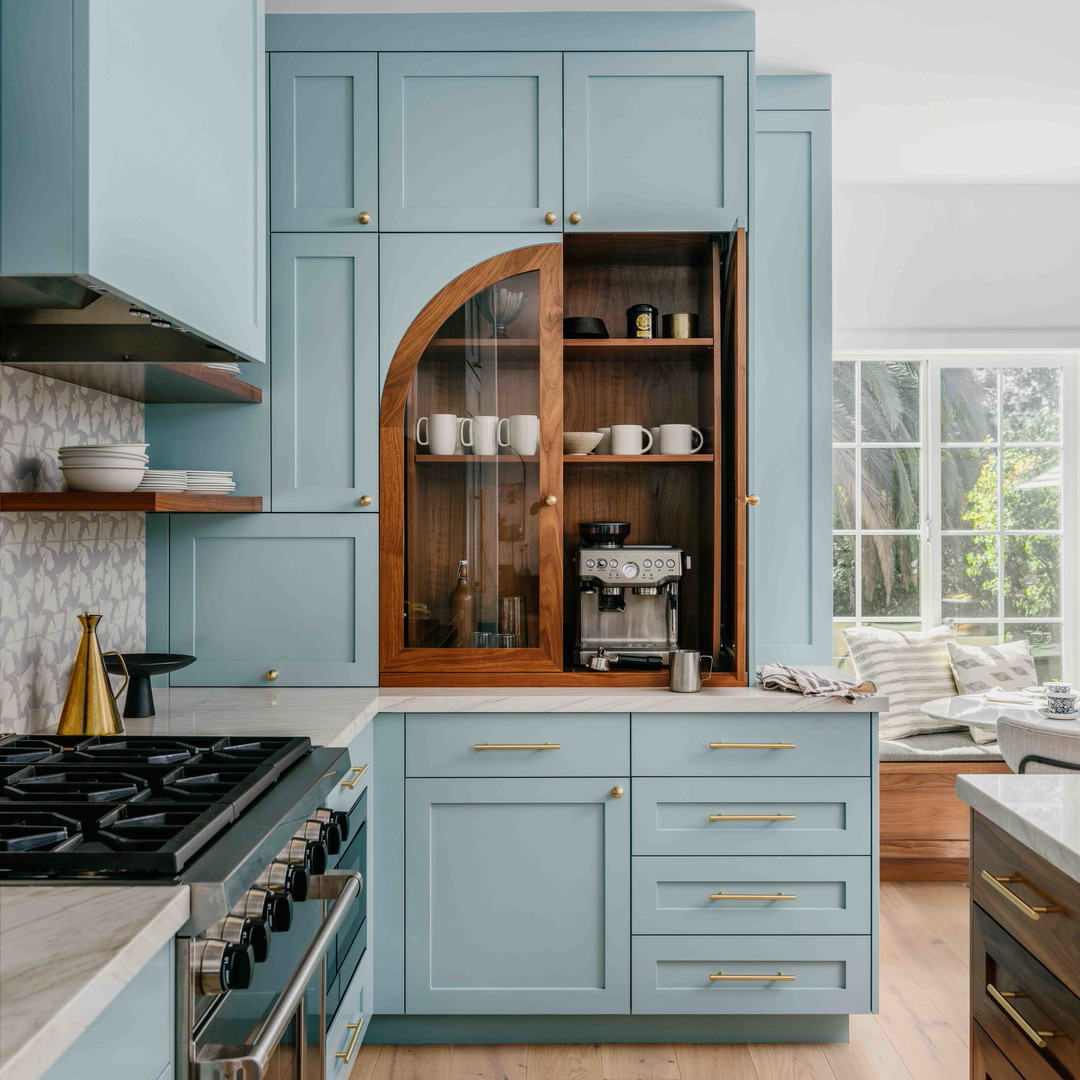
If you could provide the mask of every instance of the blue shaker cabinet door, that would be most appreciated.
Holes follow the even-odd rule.
[[[566,231],[611,231],[729,230],[746,222],[748,201],[747,54],[740,52],[675,52],[667,53],[569,53],[564,56]]]
[[[271,231],[374,231],[378,226],[377,201],[377,53],[274,53],[270,62],[271,139],[270,144]],[[361,213],[370,217],[366,224],[360,220]]]
[[[562,204],[562,162],[561,55],[556,53],[385,53],[380,56],[379,91],[381,228],[390,231],[560,231]]]
[[[405,807],[406,863],[406,1013],[411,1014],[596,1014],[629,1012],[629,798],[612,797],[612,787],[629,784],[626,778],[415,779],[406,781]]]
[[[757,113],[754,287],[754,359],[751,369],[750,489],[762,500],[749,511],[751,558],[751,672],[763,663],[827,664],[831,658],[832,572],[831,527],[831,229],[829,115],[826,111],[778,111]]]
[[[199,657],[195,664],[171,676],[171,686],[267,686],[376,685],[377,679],[378,599],[377,515],[268,514],[247,516],[177,514],[171,516],[170,595],[171,649]]]
[[[378,429],[380,384],[378,370],[377,300],[378,290],[378,236],[311,234],[275,234],[271,243],[272,450],[273,507],[275,511],[376,511],[378,507]]]

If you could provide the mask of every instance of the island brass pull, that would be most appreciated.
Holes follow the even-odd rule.
[[[370,506],[372,503],[372,497],[369,495],[361,495],[358,501],[360,506]]]
[[[710,900],[795,900],[797,895],[780,893],[774,894],[726,894],[721,892],[708,895]]]
[[[712,749],[743,748],[764,749],[795,749],[797,744],[789,743],[720,742],[711,742],[708,747]]]
[[[265,673],[265,677],[266,681],[276,681],[279,676],[278,670],[274,669],[270,669]]]
[[[619,785],[615,785],[611,790],[612,797],[617,798],[622,798],[624,794],[624,790],[623,786]]]
[[[752,494],[745,496],[745,503],[751,506],[757,506],[760,502],[760,496],[756,494]]]
[[[762,821],[785,820],[794,820],[796,815],[779,813],[772,815],[725,815],[721,814],[713,815],[709,815],[709,821]]]
[[[339,786],[344,787],[350,790],[354,789],[365,774],[369,766],[367,764],[357,767],[352,767],[350,771],[353,775],[351,779],[341,781]]]
[[[480,751],[489,750],[557,750],[561,749],[561,744],[553,744],[549,743],[545,744],[533,743],[535,744],[474,744],[474,750]]]
[[[368,225],[371,221],[371,217],[370,213],[366,211],[363,211],[358,214],[358,220],[361,225]]]
[[[335,1058],[340,1060],[345,1064],[349,1064],[363,1025],[363,1019],[361,1016],[355,1024],[349,1024],[345,1026],[345,1030],[351,1030],[353,1033],[344,1052],[335,1052]]]
[[[709,975],[709,981],[795,981],[797,976],[791,975],[786,975],[781,971],[774,975],[734,975],[724,974],[722,971],[718,973]]]
[[[1050,1031],[1039,1031],[1032,1027],[1006,999],[1028,996],[1021,992],[999,991],[993,984],[988,983],[986,987],[988,993],[1007,1015],[1036,1046],[1042,1049],[1047,1047],[1046,1039],[1058,1036],[1062,1033]]]
[[[580,213],[576,212],[572,212],[569,216],[569,222],[575,225],[580,223],[582,219]]]
[[[1017,876],[995,877],[984,869],[980,874],[980,878],[989,885],[1032,920],[1038,920],[1041,914],[1060,912],[1061,907],[1039,906],[1033,906],[1026,903],[1005,886],[1006,883],[1018,883],[1023,881],[1023,877]]]
[[[555,224],[557,219],[557,215],[553,212],[548,211],[544,216],[544,220],[546,224],[550,225]]]

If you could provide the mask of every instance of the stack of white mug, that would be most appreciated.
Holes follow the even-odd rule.
[[[634,424],[622,424],[609,427],[599,427],[594,430],[604,435],[594,452],[598,455],[637,456],[644,454],[675,455],[689,455],[699,452],[704,444],[704,436],[700,430],[688,424],[665,424],[649,428]]]
[[[438,413],[420,417],[416,422],[415,439],[418,445],[426,448],[430,454],[440,456],[459,456],[469,453],[479,456],[495,456],[504,448],[519,456],[531,456],[537,454],[539,435],[539,419],[537,415],[518,414],[503,418],[493,415],[481,415],[466,417]]]

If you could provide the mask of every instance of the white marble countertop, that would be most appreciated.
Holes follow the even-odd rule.
[[[67,886],[0,886],[0,1080],[34,1080],[47,1070],[187,920],[190,907],[187,886],[147,887]]]
[[[1076,881],[1080,881],[1080,775],[1059,774],[1033,775],[998,774],[959,775],[957,786],[958,796],[975,810]]]

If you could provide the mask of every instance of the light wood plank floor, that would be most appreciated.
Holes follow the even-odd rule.
[[[881,898],[881,1014],[852,1017],[850,1043],[817,1045],[789,1044],[722,1045],[655,1044],[446,1046],[364,1046],[349,1080],[966,1080],[968,1073],[968,889],[962,884],[884,883]]]

